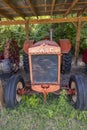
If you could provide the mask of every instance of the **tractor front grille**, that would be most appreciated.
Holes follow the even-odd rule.
[[[45,55],[47,54],[43,55],[42,54],[40,55],[32,55],[31,58],[32,65],[32,69],[33,83],[38,84],[51,84],[49,83],[54,84],[58,83],[58,55],[54,54],[49,54]]]

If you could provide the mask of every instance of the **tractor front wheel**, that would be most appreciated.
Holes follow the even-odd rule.
[[[87,96],[87,89],[85,79],[84,80],[83,76],[79,75],[73,75],[70,77],[69,86],[71,89],[72,90],[74,90],[74,94],[70,95],[70,100],[71,98],[72,103],[76,109],[82,110],[86,110],[87,108],[87,98],[86,100]]]
[[[18,103],[21,101],[22,96],[18,94],[18,90],[19,90],[23,89],[25,85],[24,82],[23,77],[22,79],[21,75],[14,75],[8,80],[7,85],[5,89],[5,96],[4,94],[5,98],[5,102],[7,107],[10,108],[14,108],[17,104]]]

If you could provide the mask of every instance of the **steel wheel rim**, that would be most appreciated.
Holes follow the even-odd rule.
[[[75,91],[75,92],[72,96],[73,103],[74,102],[78,101],[77,100],[77,94],[76,83],[73,81],[71,84],[71,89],[74,89]]]
[[[16,91],[16,101],[19,102],[21,101],[22,97],[22,96],[17,93],[18,90],[23,88],[23,86],[22,82],[18,82],[17,84]]]

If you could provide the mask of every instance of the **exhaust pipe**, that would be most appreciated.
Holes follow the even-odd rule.
[[[50,41],[54,40],[53,39],[53,29],[50,29]]]

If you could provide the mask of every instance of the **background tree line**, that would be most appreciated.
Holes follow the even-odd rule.
[[[56,23],[54,24],[36,24],[34,25],[30,24],[29,27],[29,39],[35,39],[33,40],[38,41],[42,39],[46,36],[49,36],[49,31],[52,27],[53,31],[53,38],[57,43],[59,39],[66,38],[70,39],[72,44],[72,49],[74,53],[74,51],[76,40],[76,30],[75,26],[71,23]],[[0,29],[0,51],[3,51],[4,46],[6,42],[7,41],[12,38],[13,38],[17,41],[20,48],[20,50],[22,50],[23,44],[26,38],[25,27],[21,25],[22,26],[18,25],[14,25],[10,26],[1,26]],[[80,53],[84,52],[83,51],[87,46],[87,24],[85,24],[81,30],[81,34],[80,49]]]

